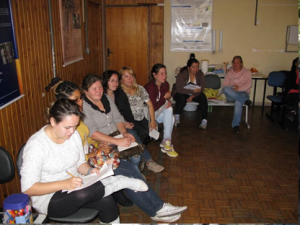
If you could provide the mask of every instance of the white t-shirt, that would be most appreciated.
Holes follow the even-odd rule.
[[[70,139],[61,144],[54,143],[46,134],[44,130],[46,126],[30,137],[24,149],[23,156],[23,162],[20,173],[21,175],[21,188],[22,192],[26,191],[34,184],[38,182],[45,183],[64,180],[70,178],[66,171],[70,172],[75,176],[79,176],[77,169],[82,163],[85,163],[85,158],[81,139],[79,134],[76,130]],[[40,196],[31,196],[32,204],[35,209],[40,213],[47,214],[49,202],[54,193]]]

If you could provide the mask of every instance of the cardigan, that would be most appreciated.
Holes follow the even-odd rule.
[[[165,104],[166,100],[164,97],[164,96],[168,91],[169,93],[169,83],[166,81],[165,83],[161,84],[160,89],[158,87],[155,83],[155,79],[153,79],[153,80],[147,83],[144,87],[147,91],[149,95],[151,101],[154,107],[154,111],[157,111],[161,106]],[[160,92],[160,96],[159,96],[159,92]],[[158,96],[159,98],[158,100]]]
[[[177,75],[176,80],[176,86],[173,85],[172,94],[173,98],[177,92],[178,93],[192,95],[195,97],[196,97],[202,93],[205,87],[205,80],[203,72],[200,70],[197,72],[196,77],[196,81],[198,86],[201,86],[201,91],[196,93],[194,93],[194,90],[185,89],[184,86],[186,86],[188,84],[189,78],[189,73],[188,69],[185,69]]]
[[[119,111],[123,117],[124,117],[125,121],[129,122],[134,123],[134,118],[131,110],[130,105],[128,98],[126,94],[123,90],[124,89],[118,88],[115,92],[114,90],[115,102],[115,103]]]

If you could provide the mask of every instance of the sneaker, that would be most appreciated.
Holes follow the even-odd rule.
[[[174,206],[169,203],[164,203],[163,207],[158,211],[156,213],[155,217],[162,217],[174,215],[180,214],[185,211],[187,210],[187,206],[181,206],[183,207],[175,206]]]
[[[165,151],[166,154],[171,157],[177,157],[178,155],[178,153],[174,150],[173,145],[171,145],[171,149],[173,150],[169,151]]]
[[[161,149],[162,152],[167,154],[168,156],[173,157],[177,157],[178,155],[178,154],[174,149],[172,144],[171,146],[171,142],[170,139],[164,139],[161,143],[160,145]]]
[[[205,119],[203,119],[199,127],[201,129],[206,129],[207,125],[207,120]]]
[[[175,116],[175,120],[174,125],[176,126],[180,124],[180,115],[178,114],[173,115]]]
[[[165,140],[164,138],[160,144],[160,147],[164,149],[164,151],[162,152],[167,151],[171,151],[172,147],[171,149],[171,140],[169,138],[165,138]]]
[[[178,220],[179,218],[180,220],[181,214],[176,214],[178,215],[174,215],[165,217],[160,217],[154,216],[156,217],[151,217],[152,220],[157,221],[164,222],[168,222],[166,223],[170,222],[170,223]]]
[[[146,164],[148,168],[148,170],[153,171],[151,172],[159,173],[163,171],[164,169],[164,167],[158,164],[151,159],[150,161],[146,163]]]
[[[235,133],[240,133],[239,126],[235,126],[233,129]]]

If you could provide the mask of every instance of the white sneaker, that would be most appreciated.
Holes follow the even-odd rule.
[[[177,215],[168,216],[164,217],[160,217],[154,216],[156,217],[151,217],[151,219],[155,221],[166,222],[173,222],[179,220],[181,216],[181,214],[177,214]]]
[[[180,214],[186,210],[187,210],[187,206],[181,206],[183,207],[176,206],[172,206],[172,205],[168,203],[164,203],[163,207],[158,211],[156,213],[155,217],[162,217],[174,215]]]
[[[201,129],[206,129],[207,125],[207,120],[205,119],[203,119],[199,127]]]
[[[180,115],[178,114],[176,114],[174,115],[175,119],[174,126],[176,126],[180,124]]]

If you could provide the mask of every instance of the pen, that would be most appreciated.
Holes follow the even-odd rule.
[[[71,177],[75,178],[75,176],[69,172],[67,171],[65,172],[71,176]],[[82,184],[84,184],[83,181]]]

